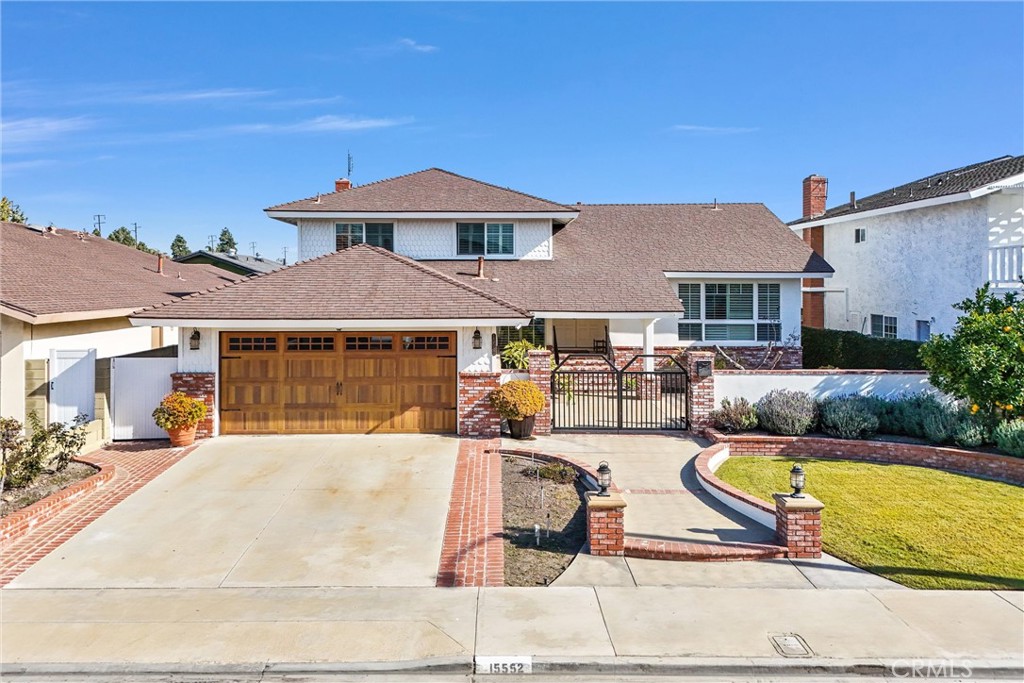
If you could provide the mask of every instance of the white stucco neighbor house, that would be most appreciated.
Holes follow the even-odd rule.
[[[127,316],[141,307],[234,281],[237,276],[209,265],[181,265],[87,233],[1,222],[0,233],[0,415],[24,422],[29,411],[35,412],[42,422],[67,421],[82,413],[92,418],[89,429],[90,447],[107,438],[105,402],[107,376],[102,373],[105,359],[146,351],[177,343],[177,330],[169,326],[133,326]]]
[[[179,363],[174,385],[203,397],[214,410],[198,434],[389,432],[493,433],[485,396],[501,382],[500,351],[506,340],[528,332],[530,339],[560,354],[586,351],[620,367],[637,356],[693,347],[725,351],[738,358],[777,352],[777,367],[800,367],[800,281],[804,276],[830,277],[831,268],[762,204],[583,205],[557,203],[434,168],[356,187],[345,179],[336,181],[335,191],[271,207],[265,213],[297,230],[300,263],[238,283],[135,313],[133,324],[179,326]],[[651,357],[639,364],[654,373]]]
[[[995,291],[1020,290],[1024,264],[1024,156],[1007,156],[938,173],[861,198],[851,193],[849,201],[826,210],[827,179],[813,174],[803,181],[803,217],[788,224],[836,269],[827,287],[822,280],[804,280],[804,325],[854,331],[876,336],[924,341],[933,333],[950,333],[959,313],[952,305],[967,298],[987,282]]]

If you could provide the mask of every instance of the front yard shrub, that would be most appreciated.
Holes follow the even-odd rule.
[[[187,428],[197,424],[206,417],[207,409],[205,402],[191,397],[180,391],[176,391],[166,395],[152,414],[156,425],[164,430]]]
[[[524,370],[528,368],[528,351],[542,348],[524,339],[522,340],[511,341],[505,345],[500,354],[503,368]]]
[[[1010,421],[1002,422],[995,427],[992,437],[998,449],[1010,455],[1024,458],[1024,419],[1018,419]]]
[[[80,414],[69,424],[55,422],[44,426],[36,413],[32,412],[27,416],[32,433],[28,439],[24,437],[22,423],[12,418],[0,418],[0,449],[2,456],[0,463],[0,492],[5,485],[17,488],[27,486],[45,470],[64,471],[73,457],[78,455],[85,443],[86,416]]]
[[[543,393],[533,382],[526,380],[512,380],[491,392],[489,399],[491,404],[504,419],[519,421],[542,411],[545,405],[545,398]]]
[[[849,439],[868,439],[877,432],[879,423],[874,410],[874,403],[869,399],[855,395],[847,396],[823,399],[819,405],[820,420],[822,431],[832,436]]]
[[[961,447],[970,448],[977,448],[982,446],[989,442],[990,436],[989,431],[984,423],[966,414],[960,421],[954,429],[952,435],[952,439],[955,444]]]
[[[552,462],[538,468],[538,475],[542,478],[554,481],[560,483],[570,483],[574,481],[577,475],[575,469],[566,464],[557,462]]]
[[[761,427],[773,433],[796,436],[805,434],[813,428],[817,420],[817,406],[813,398],[805,392],[782,389],[776,389],[763,396],[756,404],[758,421]]]
[[[944,410],[944,403],[932,393],[921,393],[905,395],[893,399],[885,400],[877,404],[877,416],[879,420],[879,431],[883,433],[908,436],[916,438],[927,438],[925,428],[925,422],[930,414]]]
[[[740,397],[735,399],[723,398],[721,402],[721,408],[713,411],[708,415],[713,427],[728,433],[744,431],[755,429],[758,425],[757,409],[745,398]]]
[[[991,295],[987,285],[976,291],[974,298],[965,300],[953,306],[964,313],[957,320],[952,335],[934,335],[921,351],[932,385],[949,395],[967,402],[973,411],[1004,420],[1018,418],[1024,401],[1024,352],[1024,302],[1016,292],[1009,292],[1001,296]]]
[[[803,327],[801,339],[803,350],[803,367],[808,368],[832,367],[846,369],[922,370],[924,366],[919,356],[921,342],[873,337],[856,332]]]

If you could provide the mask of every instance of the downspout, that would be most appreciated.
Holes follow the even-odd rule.
[[[837,288],[815,287],[802,287],[801,291],[805,293],[844,293],[845,320],[848,324],[850,321],[849,288]]]

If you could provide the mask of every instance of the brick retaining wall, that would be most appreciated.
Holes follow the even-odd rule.
[[[11,514],[0,520],[0,543],[19,537],[34,527],[51,519],[70,506],[83,496],[107,483],[114,475],[114,468],[111,464],[98,466],[74,458],[73,461],[97,467],[97,473],[77,482]]]

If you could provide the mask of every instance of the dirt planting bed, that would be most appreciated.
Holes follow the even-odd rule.
[[[94,467],[83,463],[71,462],[63,471],[54,473],[46,472],[42,473],[29,485],[24,487],[4,489],[0,505],[0,517],[4,517],[30,505],[75,483],[96,474],[98,470]]]

